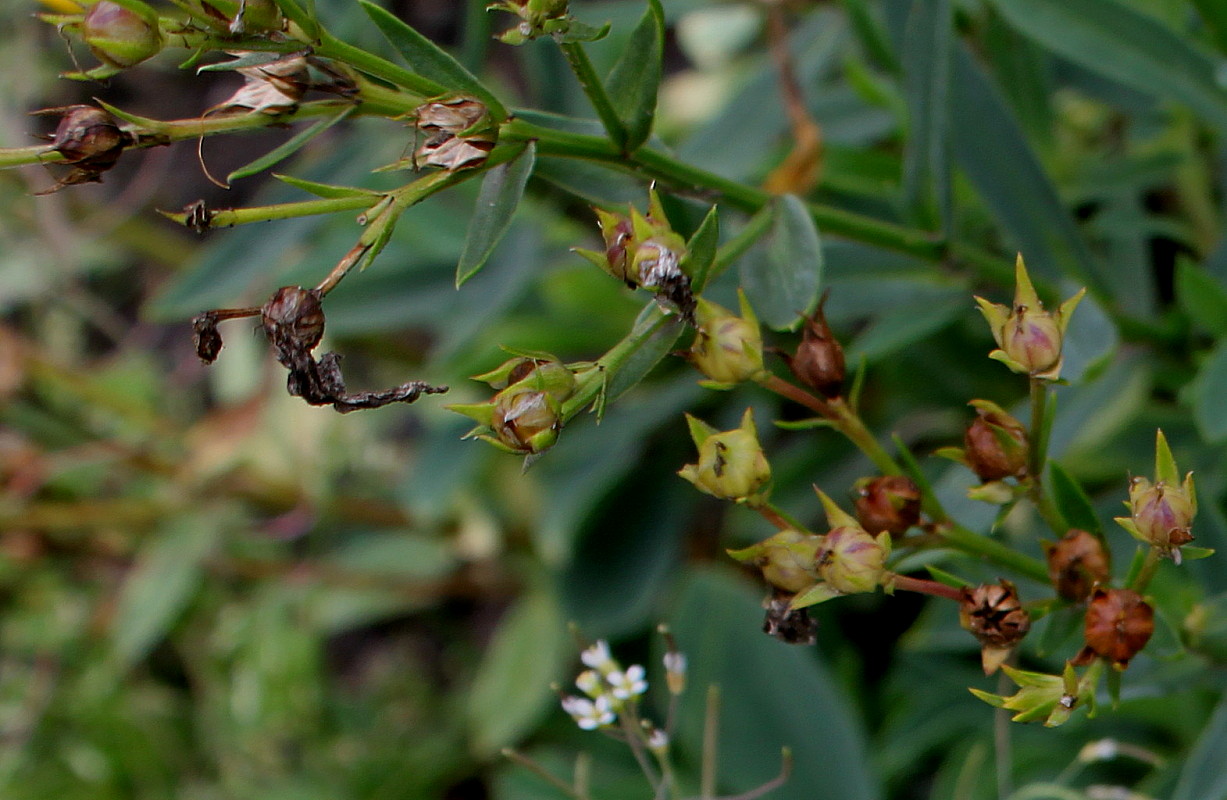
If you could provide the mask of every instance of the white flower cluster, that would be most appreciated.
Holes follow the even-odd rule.
[[[643,666],[636,664],[624,669],[612,658],[608,643],[601,639],[581,653],[581,661],[588,668],[577,676],[575,684],[587,697],[568,695],[562,698],[562,707],[583,730],[591,730],[613,724],[617,718],[617,714],[627,702],[631,702],[647,691],[646,671]]]

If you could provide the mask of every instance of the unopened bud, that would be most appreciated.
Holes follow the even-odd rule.
[[[1095,655],[1110,661],[1119,671],[1125,669],[1132,658],[1145,647],[1154,631],[1154,610],[1138,593],[1131,590],[1098,588],[1092,593],[1085,620],[1085,635],[1086,647],[1074,663],[1086,663]]]
[[[697,306],[695,338],[690,349],[685,355],[686,359],[710,380],[718,385],[727,386],[764,375],[762,338],[757,319],[743,293],[739,297],[741,316],[736,316],[726,309],[700,298]]]
[[[918,486],[907,476],[882,476],[871,479],[864,479],[856,484],[855,508],[858,521],[867,532],[875,534],[885,531],[896,537],[901,535],[919,522],[921,494]]]
[[[838,397],[841,393],[845,375],[845,360],[842,346],[833,335],[826,321],[823,310],[824,297],[813,315],[806,319],[802,340],[795,353],[788,361],[789,368],[798,379],[828,398]]]
[[[687,414],[691,435],[699,450],[697,463],[687,465],[677,473],[704,492],[719,498],[755,505],[765,500],[771,475],[769,464],[759,444],[751,410],[747,409],[738,428],[724,432],[719,432]]]
[[[1106,582],[1110,576],[1110,564],[1109,555],[1099,538],[1084,530],[1072,529],[1057,543],[1045,546],[1050,579],[1059,595],[1068,600],[1077,602],[1086,598],[1097,583]]]
[[[1028,443],[1025,429],[1022,423],[995,404],[985,400],[975,400],[969,404],[976,408],[977,418],[968,428],[964,436],[966,462],[982,481],[997,481],[1009,477],[1020,477],[1026,474],[1028,455]]]
[[[568,399],[575,390],[576,382],[573,371],[553,356],[520,356],[509,360],[490,372],[474,376],[473,379],[484,381],[494,388],[502,390],[514,385],[522,384],[527,387],[548,393],[560,403]]]
[[[990,357],[1003,362],[1013,371],[1048,380],[1057,380],[1062,364],[1063,339],[1071,314],[1085,293],[1084,288],[1061,305],[1056,313],[1046,312],[1029,278],[1020,253],[1016,263],[1016,291],[1012,307],[991,303],[979,297],[975,299],[986,319],[999,349],[990,353]]]
[[[549,393],[530,389],[518,389],[514,387],[499,393],[495,399],[491,426],[497,439],[512,450],[528,454],[538,454],[550,448],[557,440],[562,423],[560,405]]]
[[[83,20],[81,30],[83,39],[93,54],[101,61],[111,66],[121,68],[131,67],[157,54],[163,48],[163,39],[155,14],[142,14],[109,0],[100,0],[89,8]]]
[[[1179,473],[1163,433],[1159,431],[1156,437],[1156,481],[1152,484],[1147,478],[1135,477],[1131,481],[1127,506],[1130,510],[1130,518],[1116,518],[1116,522],[1129,531],[1131,535],[1157,549],[1159,553],[1180,563],[1181,559],[1180,547],[1192,541],[1191,526],[1197,511],[1196,493],[1192,473],[1187,473],[1179,483]]]
[[[1008,656],[1013,647],[1026,635],[1030,627],[1030,617],[1020,602],[1014,584],[1002,579],[998,584],[983,584],[974,588],[963,588],[960,606],[960,625],[974,635],[982,646],[982,665],[986,674],[992,674]]]
[[[821,537],[789,529],[780,532],[750,547],[728,551],[729,555],[740,562],[754,565],[760,569],[764,580],[776,588],[789,593],[797,593],[811,586],[819,580],[816,561],[823,542]]]
[[[817,566],[820,577],[832,589],[842,594],[874,592],[888,574],[885,568],[886,559],[889,554],[889,534],[883,533],[877,539],[858,527],[842,526],[830,530],[823,538],[823,546],[817,557]]]

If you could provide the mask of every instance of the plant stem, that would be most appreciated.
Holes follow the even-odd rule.
[[[779,530],[794,530],[803,532],[807,530],[796,518],[769,502],[764,502],[752,508]]]
[[[509,748],[505,748],[502,752],[503,756],[527,769],[569,797],[582,800],[582,795],[564,781],[550,773],[534,761],[523,755]]]
[[[802,405],[831,421],[835,427],[870,459],[883,475],[903,475],[903,471],[893,459],[877,441],[861,419],[841,397],[826,401],[774,375],[769,375],[758,381],[765,388]]]
[[[1044,489],[1043,475],[1046,464],[1046,454],[1048,442],[1047,427],[1045,423],[1049,394],[1046,381],[1033,377],[1030,380],[1030,415],[1028,465],[1028,494],[1037,511],[1054,534],[1062,537],[1066,532],[1067,527],[1063,517]]]
[[[606,91],[582,45],[576,42],[560,42],[559,46],[585,94],[588,98],[610,138],[619,149],[625,148],[627,139],[627,130],[619,118]]]
[[[1049,578],[1046,564],[1037,559],[1025,555],[993,539],[976,533],[958,524],[950,524],[939,529],[940,534],[948,546],[970,554],[980,556],[995,564],[1042,583],[1048,583]]]
[[[1139,593],[1143,592],[1153,577],[1159,565],[1161,559],[1159,549],[1154,547],[1150,547],[1140,568],[1129,583],[1128,588]]]
[[[911,591],[934,596],[947,598],[958,602],[962,600],[962,594],[959,589],[931,580],[914,578],[902,575],[894,574],[890,579],[896,590]]]

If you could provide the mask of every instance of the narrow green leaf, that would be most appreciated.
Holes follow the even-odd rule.
[[[842,5],[862,46],[879,67],[894,73],[900,70],[899,60],[893,51],[883,28],[865,0],[840,0]]]
[[[1178,257],[1175,280],[1175,292],[1178,303],[1194,324],[1216,337],[1227,336],[1227,287],[1207,271],[1186,257]]]
[[[334,117],[321,119],[297,134],[275,149],[228,174],[225,181],[227,183],[262,172],[292,155],[314,138],[352,114],[357,106],[350,106]]]
[[[216,515],[203,511],[197,515],[169,520],[142,548],[137,557],[136,563],[120,591],[112,628],[112,652],[119,664],[126,668],[143,658],[171,629],[190,602],[202,579],[206,560],[218,542],[223,528]]]
[[[1049,484],[1054,502],[1069,527],[1085,530],[1102,538],[1102,528],[1089,497],[1077,480],[1058,463],[1050,461],[1048,467]]]
[[[822,246],[818,230],[802,201],[794,195],[783,195],[774,204],[771,230],[741,259],[740,273],[742,285],[755,311],[764,323],[776,330],[794,329],[817,305],[824,262]]]
[[[728,569],[691,569],[676,593],[670,626],[691,667],[687,682],[693,689],[682,694],[676,741],[680,753],[688,763],[698,763],[704,742],[704,689],[712,684],[722,688],[719,732],[718,775],[721,794],[748,792],[780,771],[780,747],[791,746],[795,766],[790,781],[770,793],[771,800],[866,800],[883,797],[859,719],[823,659],[815,658],[811,648],[785,645],[762,634],[761,591]]]
[[[1218,704],[1184,764],[1174,791],[1171,795],[1171,800],[1207,800],[1227,797],[1227,770],[1223,770],[1223,753],[1227,751],[1227,694],[1224,694]]]
[[[344,186],[311,181],[288,175],[273,173],[274,178],[291,186],[301,189],[321,198],[330,199],[365,196],[378,197],[382,193],[360,187]]]
[[[627,132],[626,150],[632,152],[644,143],[651,134],[662,70],[665,31],[664,16],[659,0],[648,0],[648,7],[629,39],[606,82],[606,89],[616,111]]]
[[[945,234],[951,221],[952,198],[949,160],[950,87],[953,33],[953,23],[950,0],[918,0],[912,3],[903,45],[903,71],[909,121],[904,153],[904,195],[907,205],[922,221],[932,213],[927,210],[934,206],[938,226]]]
[[[932,578],[939,583],[956,588],[960,588],[973,585],[972,581],[960,577],[951,572],[945,570],[929,563],[925,568]]]
[[[485,104],[492,118],[500,122],[507,117],[506,108],[480,81],[452,56],[388,11],[366,0],[359,0],[362,8],[415,72],[451,91],[470,95]]]
[[[567,660],[569,639],[564,620],[556,599],[550,592],[543,589],[531,592],[506,613],[479,667],[471,689],[467,693],[466,716],[474,751],[481,757],[493,755],[502,748],[513,744],[534,727],[551,705],[554,697],[549,685],[559,682]]]
[[[1223,398],[1227,398],[1227,341],[1221,341],[1211,354],[1198,370],[1198,379],[1194,385],[1193,402],[1193,419],[1206,442],[1217,443],[1227,438],[1227,413],[1223,413]]]
[[[692,291],[697,295],[702,292],[708,281],[715,259],[719,242],[719,223],[717,207],[713,206],[687,244],[687,254],[680,266],[690,278]]]
[[[1222,130],[1227,130],[1227,95],[1216,79],[1216,65],[1210,58],[1190,45],[1188,37],[1183,37],[1155,18],[1117,0],[990,0],[1011,25],[1046,48],[1092,71],[1161,99],[1174,99],[1186,104],[1205,120]]]
[[[510,226],[512,218],[522,197],[528,180],[534,169],[536,148],[531,141],[517,157],[488,171],[482,181],[474,213],[470,220],[465,243],[457,268],[456,283],[457,289],[484,266]]]
[[[683,328],[677,316],[663,313],[655,303],[650,303],[641,313],[628,336],[612,349],[626,354],[619,369],[611,370],[608,378],[607,401],[613,401],[642,380],[663,358],[671,352]]]
[[[249,67],[261,66],[275,61],[285,57],[286,53],[276,52],[254,51],[235,58],[225,61],[204,65],[196,69],[197,73],[220,71],[231,71]]]
[[[955,53],[951,99],[951,107],[959,109],[958,123],[950,128],[951,148],[956,160],[996,219],[1009,235],[1011,244],[1021,250],[1032,273],[1054,283],[1069,273],[1085,285],[1097,271],[1097,267],[1085,242],[1038,158],[1001,96],[965,47],[958,46]]]

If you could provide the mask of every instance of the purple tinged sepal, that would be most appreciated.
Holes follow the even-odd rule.
[[[1156,437],[1155,483],[1143,477],[1132,477],[1127,505],[1131,516],[1114,519],[1135,538],[1154,547],[1161,556],[1170,558],[1178,564],[1182,561],[1181,547],[1194,540],[1190,528],[1197,511],[1197,503],[1192,471],[1187,473],[1182,481],[1166,439],[1160,429]]]

